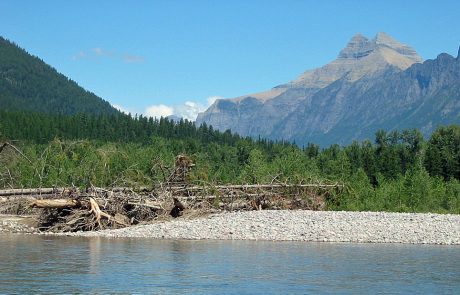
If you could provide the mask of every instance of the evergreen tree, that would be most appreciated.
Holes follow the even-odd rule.
[[[447,180],[453,178],[460,179],[460,127],[455,125],[438,128],[432,135],[428,142],[425,157],[425,166],[431,175],[436,176],[440,176]]]

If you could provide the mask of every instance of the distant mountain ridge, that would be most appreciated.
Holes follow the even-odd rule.
[[[0,110],[27,111],[61,114],[65,115],[82,113],[89,114],[115,114],[119,112],[106,101],[81,87],[75,82],[61,74],[38,58],[31,55],[13,43],[1,37],[0,38]]]
[[[290,140],[300,144],[311,142],[327,145],[334,143],[346,144],[354,140],[370,139],[378,129],[420,128],[428,134],[440,123],[458,123],[460,110],[459,78],[460,67],[457,59],[442,53],[437,59],[423,62],[414,49],[397,41],[387,34],[379,33],[371,40],[359,34],[355,35],[334,61],[320,68],[306,71],[296,79],[265,92],[243,96],[233,99],[218,100],[197,118],[196,124],[206,123],[221,131],[229,129],[242,135],[259,136],[274,139]]]
[[[385,33],[381,32],[376,35],[374,39],[370,40],[361,34],[356,34],[349,42],[345,48],[341,50],[336,60],[318,69],[307,71],[298,78],[287,85],[288,87],[323,88],[329,85],[333,82],[343,78],[350,82],[356,81],[365,76],[374,74],[376,72],[384,70],[391,66],[404,70],[414,63],[419,63],[423,60],[412,48],[397,41]],[[283,85],[277,87],[283,87]]]

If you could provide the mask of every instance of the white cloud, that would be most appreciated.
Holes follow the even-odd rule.
[[[204,111],[207,107],[199,103],[194,102],[190,101],[186,101],[184,104],[180,105],[174,106],[174,115],[193,121],[196,120],[198,113]]]
[[[95,54],[101,56],[99,55],[103,55],[103,50],[100,48],[93,48],[92,50]]]
[[[92,51],[96,56],[102,56],[109,57],[114,56],[114,53],[110,51],[103,49],[99,47],[95,47],[97,48],[93,48]]]
[[[159,104],[161,105],[153,105],[149,106],[145,109],[144,114],[147,116],[156,118],[165,117],[169,116],[174,114],[174,109],[171,107],[167,106],[163,104]]]
[[[83,50],[72,56],[72,60],[89,59],[94,60],[104,58],[109,58],[115,60],[133,64],[136,63],[144,63],[146,59],[142,56],[130,54],[129,53],[121,54],[114,51],[104,49],[100,47],[96,47],[89,50]]]
[[[79,52],[71,58],[74,60],[78,60],[84,58],[88,57],[87,56],[86,52],[82,51],[79,51]]]
[[[123,56],[123,61],[127,63],[141,63],[145,62],[145,58],[144,57],[135,55],[126,54],[124,55]]]
[[[187,101],[184,104],[180,105],[173,106],[173,114],[180,117],[193,121],[195,121],[199,113],[204,111],[218,99],[223,99],[223,97],[221,96],[211,96],[206,99],[206,103],[204,104],[199,102]]]
[[[176,105],[166,105],[162,104],[149,106],[144,110],[144,115],[157,118],[170,116],[172,115],[180,117],[191,121],[195,121],[199,113],[204,111],[218,99],[224,99],[220,96],[212,96],[207,98],[205,103],[198,102],[192,101],[185,101],[184,103]]]

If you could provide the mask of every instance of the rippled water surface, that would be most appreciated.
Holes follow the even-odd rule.
[[[363,293],[457,294],[460,289],[460,246],[377,244],[344,244],[322,243],[232,241],[171,241],[165,240],[131,239],[79,238],[11,235],[0,235],[0,293],[24,294],[29,293],[111,293],[198,294],[202,293],[225,294],[250,294]]]

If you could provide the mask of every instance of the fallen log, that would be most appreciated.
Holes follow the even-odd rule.
[[[134,191],[139,192],[146,192],[151,191],[151,189],[145,186],[143,186],[136,188],[136,189],[128,187],[115,187],[109,188],[93,187],[90,189],[96,192],[130,192]]]
[[[163,208],[159,205],[148,204],[144,203],[128,202],[127,204],[129,205],[145,207],[150,208],[156,210],[164,210],[164,208]]]
[[[40,188],[36,189],[16,189],[0,190],[0,196],[5,196],[26,195],[34,195],[51,194],[55,193],[56,194],[60,194],[62,193],[67,189],[63,188]]]
[[[71,199],[44,199],[40,200],[35,200],[30,203],[29,206],[33,208],[52,208],[57,209],[72,208],[81,207],[81,202],[77,200]]]
[[[73,193],[79,194],[83,192],[79,188],[73,187],[58,187],[54,188],[35,188],[13,189],[8,189],[0,190],[0,196],[14,196],[19,195],[17,196],[26,195],[43,195]],[[117,192],[124,193],[133,191],[133,188],[123,187],[115,187],[106,189],[97,187],[92,188],[87,190],[98,193]],[[141,192],[147,192],[151,190],[147,187],[141,187],[134,190]]]
[[[335,183],[337,184],[259,184],[247,185],[249,184],[241,185],[221,185],[199,186],[195,185],[191,186],[186,185],[178,186],[176,185],[163,187],[163,190],[176,192],[189,191],[204,191],[213,189],[224,190],[239,190],[262,189],[270,189],[305,188],[316,188],[321,189],[344,188],[343,184]],[[58,188],[45,188],[23,189],[12,189],[0,190],[0,196],[33,195],[44,195],[48,196],[52,194],[59,195],[70,193],[74,193],[78,194],[83,193],[77,188],[71,188],[60,187]],[[118,192],[123,193],[132,192],[133,188],[123,187],[104,188],[94,187],[90,190],[97,193]],[[145,192],[150,191],[149,187],[140,187],[134,191]]]
[[[218,185],[206,187],[207,186],[172,186],[167,189],[180,191],[183,190],[198,190],[221,189],[259,189],[282,188],[342,188],[345,186],[342,184],[300,184],[296,185],[286,184],[257,184],[253,185]]]

